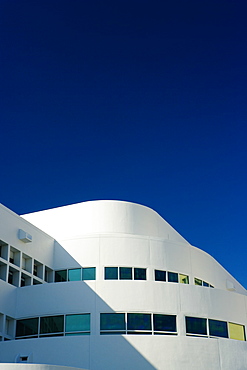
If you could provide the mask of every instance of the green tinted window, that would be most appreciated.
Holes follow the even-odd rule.
[[[65,331],[68,332],[91,331],[90,330],[90,314],[75,314],[71,315],[66,315],[65,324]]]
[[[190,334],[194,334],[207,335],[207,328],[206,321],[208,321],[204,318],[190,317],[186,317],[186,333]]]
[[[132,313],[128,313],[127,316],[127,329],[130,330],[151,330],[151,314]]]
[[[120,279],[131,280],[132,278],[132,268],[128,267],[120,267]]]
[[[68,270],[68,281],[80,281],[81,279],[81,269],[70,269],[72,270]]]
[[[16,337],[29,336],[37,335],[38,333],[38,318],[31,318],[29,319],[17,320],[16,329]]]
[[[166,281],[166,271],[159,270],[155,270],[155,281]]]
[[[197,278],[194,278],[194,282],[196,286],[197,285],[202,286],[202,280]]]
[[[40,334],[56,333],[63,332],[64,330],[64,317],[63,315],[60,315],[56,316],[40,317]]]
[[[85,280],[95,280],[95,274],[96,268],[94,267],[89,267],[87,268],[83,268],[82,273],[82,279]]]
[[[168,272],[168,282],[173,282],[178,283],[178,273],[172,272]]]
[[[176,316],[174,315],[169,315],[155,314],[153,315],[154,331],[164,331],[175,332],[177,331],[176,326]]]
[[[146,280],[146,269],[140,268],[134,268],[134,279],[137,280]]]
[[[125,314],[123,313],[101,313],[100,316],[100,330],[125,330]]]
[[[118,279],[118,267],[105,267],[105,279]]]
[[[227,338],[228,336],[227,322],[216,320],[209,319],[209,335],[214,336],[220,337],[224,337]]]
[[[67,281],[67,270],[62,270],[58,271],[55,271],[55,282],[62,282]]]

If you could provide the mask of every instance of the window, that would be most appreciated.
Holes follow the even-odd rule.
[[[155,270],[155,281],[166,281],[166,271],[159,270]]]
[[[197,285],[202,286],[202,280],[198,279],[199,278],[194,278],[194,282],[196,286]]]
[[[177,332],[176,323],[176,316],[174,315],[170,315],[154,314],[153,316],[153,320],[154,332]],[[159,333],[158,333],[156,334],[161,334]]]
[[[239,340],[244,341],[246,340],[245,333],[245,329],[243,325],[242,325],[231,323],[228,324],[229,332],[229,338]]]
[[[101,334],[124,334],[126,333],[125,322],[125,314],[123,313],[101,313],[100,316],[100,326]]]
[[[128,313],[127,316],[127,328],[128,332],[131,331],[134,331],[130,333],[133,334],[137,331],[151,331],[151,314],[141,313]]]
[[[82,271],[82,280],[95,280],[95,272],[96,268],[94,267],[86,267],[88,268],[83,268]]]
[[[62,270],[58,271],[55,271],[55,282],[63,282],[67,281],[67,270]]]
[[[130,267],[121,267],[119,268],[120,278],[122,280],[131,280],[132,278],[132,268]]]
[[[179,274],[179,282],[185,284],[189,284],[189,276],[183,274]]]
[[[68,281],[81,281],[81,270],[80,268],[78,269],[72,269],[68,270]]]
[[[118,279],[118,267],[105,267],[105,279],[108,280],[113,280]]]
[[[16,337],[37,337],[38,335],[38,323],[39,319],[37,318],[31,318],[29,319],[17,320],[16,327]]]
[[[190,334],[207,335],[207,319],[203,318],[193,317],[186,317],[186,334]]]
[[[209,287],[209,283],[208,283],[204,281],[203,282],[203,286],[208,287]]]
[[[71,315],[66,315],[65,324],[65,328],[66,336],[71,335],[86,335],[90,334],[90,314],[73,314]]]
[[[178,283],[178,273],[172,272],[168,272],[168,282],[173,282]]]
[[[40,320],[40,334],[44,336],[44,334],[48,334],[63,333],[64,331],[64,317],[63,315],[59,315],[57,316],[53,316],[41,317]]]
[[[209,319],[209,334],[210,336],[223,337],[228,338],[228,335],[227,322],[216,320]]]
[[[137,280],[146,280],[146,269],[142,268],[134,268],[134,279]]]

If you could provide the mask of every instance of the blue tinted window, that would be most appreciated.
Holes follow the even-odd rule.
[[[95,274],[96,268],[94,267],[89,267],[87,268],[83,268],[82,273],[82,279],[85,280],[95,280]]]
[[[134,268],[134,279],[137,280],[146,280],[146,269],[140,268]]]
[[[159,270],[155,270],[155,281],[166,281],[166,271]]]
[[[105,267],[105,279],[118,279],[118,267]]]
[[[202,318],[192,317],[186,317],[186,333],[195,334],[207,335],[207,330],[206,319]]]
[[[177,331],[176,326],[176,316],[174,315],[169,315],[155,314],[153,315],[154,331],[166,331],[175,332]]]
[[[55,282],[62,282],[67,281],[67,270],[62,270],[58,271],[55,271]]]
[[[207,282],[203,281],[203,286],[208,287],[209,287],[209,284]]]
[[[100,316],[100,330],[125,330],[125,314],[123,313],[101,313]]]
[[[127,316],[127,329],[130,330],[151,330],[151,314],[132,313],[128,313]]]
[[[81,279],[81,269],[72,269],[68,270],[68,281],[80,281]]]
[[[168,282],[173,282],[178,283],[178,273],[172,272],[168,272]]]
[[[74,314],[70,315],[66,315],[65,327],[65,331],[68,332],[86,331],[90,331],[90,314]]]
[[[120,267],[120,279],[131,280],[132,278],[132,268],[128,267]]]
[[[222,321],[214,320],[209,319],[209,335],[213,336],[222,337],[226,337],[227,339],[228,335],[227,322]]]

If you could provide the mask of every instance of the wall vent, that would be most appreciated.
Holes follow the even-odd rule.
[[[23,230],[21,229],[19,229],[18,237],[19,239],[20,240],[25,243],[33,242],[32,241],[32,236]]]

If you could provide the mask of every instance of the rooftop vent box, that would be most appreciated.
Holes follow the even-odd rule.
[[[32,241],[32,236],[23,230],[21,229],[19,229],[18,237],[19,239],[20,240],[25,243],[33,242]]]

